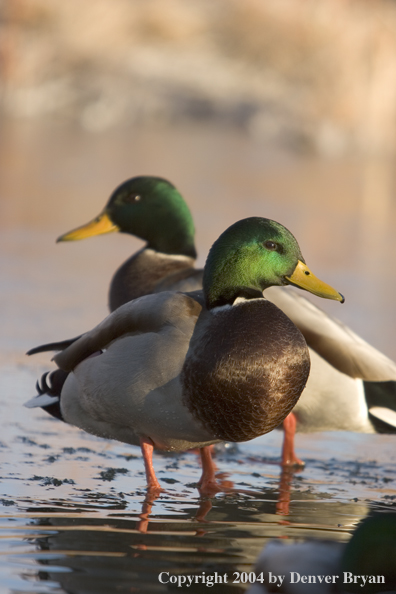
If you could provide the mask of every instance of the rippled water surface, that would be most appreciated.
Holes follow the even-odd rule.
[[[174,586],[160,583],[158,576],[179,575],[228,574],[229,582],[216,591],[243,592],[246,586],[232,582],[234,572],[251,571],[253,562],[268,539],[328,538],[346,542],[356,523],[374,510],[395,510],[396,497],[395,436],[340,433],[298,435],[297,452],[307,462],[304,471],[282,474],[279,465],[281,434],[277,431],[251,442],[216,451],[219,479],[235,491],[202,501],[195,485],[201,472],[196,454],[155,455],[154,464],[164,491],[156,501],[147,501],[140,449],[99,439],[56,421],[40,410],[27,410],[21,405],[33,395],[36,378],[51,366],[49,355],[26,358],[25,351],[36,344],[77,335],[100,321],[106,314],[106,290],[113,270],[141,243],[126,236],[102,237],[71,245],[54,245],[56,236],[96,216],[113,188],[125,178],[142,173],[162,174],[178,185],[190,204],[196,221],[200,265],[211,243],[225,227],[243,216],[258,215],[275,218],[290,228],[297,237],[309,266],[319,275],[347,295],[346,305],[314,301],[347,323],[391,358],[396,358],[394,339],[394,185],[392,162],[323,161],[306,156],[275,155],[251,140],[233,135],[198,130],[146,131],[91,136],[67,129],[6,126],[0,142],[1,270],[0,402],[1,408],[0,458],[0,593],[84,593],[181,591]],[[188,592],[207,592],[207,586],[196,583]]]

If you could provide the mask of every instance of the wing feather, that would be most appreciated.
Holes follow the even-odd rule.
[[[54,360],[60,368],[66,371],[71,371],[83,360],[99,351],[105,349],[115,340],[127,335],[154,332],[159,332],[165,324],[171,324],[177,326],[183,331],[183,325],[190,327],[192,317],[197,318],[202,308],[196,300],[182,293],[163,292],[157,294],[147,295],[127,303],[116,310],[92,330],[81,337],[55,356]]]
[[[282,310],[290,318],[303,334],[309,347],[315,351],[336,369],[354,378],[360,378],[367,381],[383,381],[396,380],[396,364],[353,332],[352,330],[336,319],[328,315],[294,290],[276,287],[265,290],[265,296]]]

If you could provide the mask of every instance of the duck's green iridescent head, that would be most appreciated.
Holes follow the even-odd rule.
[[[208,309],[221,305],[232,304],[237,297],[253,298],[262,296],[262,291],[271,286],[292,284],[321,297],[343,301],[343,296],[328,285],[316,278],[306,265],[297,242],[293,235],[282,225],[274,221],[258,217],[252,217],[237,222],[226,230],[212,246],[205,264],[203,284]]]
[[[91,222],[59,237],[57,241],[72,241],[82,239],[96,235],[118,231],[134,235],[146,241],[149,247],[162,253],[184,255],[196,258],[196,253],[194,243],[194,225],[190,211],[182,196],[172,184],[166,180],[158,177],[148,176],[139,176],[126,181],[114,191],[103,211]]]

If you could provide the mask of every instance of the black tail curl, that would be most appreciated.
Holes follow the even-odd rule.
[[[52,351],[61,351],[65,349],[72,344],[81,337],[81,335],[71,339],[67,339],[63,341],[50,343],[38,346],[31,349],[25,353],[29,356],[39,353],[47,352]]]
[[[58,401],[42,407],[48,413],[58,419],[64,420],[61,412],[60,403],[61,391],[68,375],[68,373],[61,369],[57,369],[51,372],[47,372],[43,374],[36,384],[36,388],[39,396],[46,394],[54,397],[58,397]]]

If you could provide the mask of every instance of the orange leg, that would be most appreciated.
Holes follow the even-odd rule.
[[[156,477],[153,465],[152,459],[154,446],[151,440],[145,437],[140,437],[140,445],[144,461],[146,476],[148,491],[154,495],[155,493],[161,491],[161,486]]]
[[[202,474],[198,484],[200,492],[203,496],[208,496],[210,497],[223,490],[221,486],[217,484],[215,477],[215,472],[216,468],[214,463],[212,459],[211,446],[205,446],[200,449],[202,468]]]
[[[139,514],[140,520],[137,526],[137,530],[142,533],[147,533],[148,529],[149,521],[149,517],[151,513],[153,505],[157,496],[154,492],[149,490],[145,500],[142,507],[142,511],[140,515]],[[137,546],[137,548],[145,550],[147,549],[147,546],[143,544]],[[156,492],[159,496],[159,491],[157,488]]]
[[[292,479],[294,475],[294,469],[290,466],[288,467],[283,467],[281,471],[279,487],[279,494],[278,499],[276,505],[276,514],[283,515],[289,515],[290,497],[291,485]]]
[[[296,456],[294,448],[294,439],[296,428],[296,418],[295,414],[291,412],[285,419],[283,422],[284,438],[282,450],[282,466],[303,466],[306,464]]]
[[[195,454],[200,454],[200,448],[193,448],[189,450],[187,450]],[[216,454],[214,447],[214,444],[209,445],[211,446],[207,446],[210,448],[212,455],[213,456],[217,455]]]

